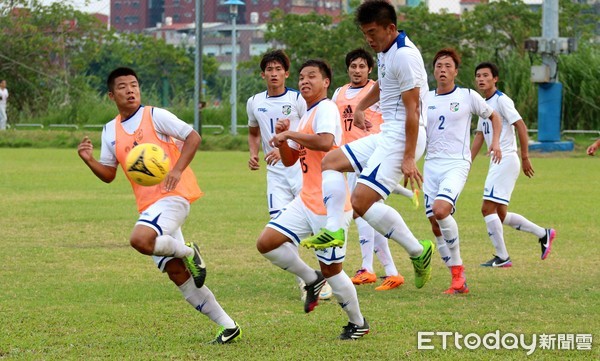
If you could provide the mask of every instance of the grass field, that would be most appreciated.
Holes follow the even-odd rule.
[[[357,287],[362,310],[371,325],[371,333],[355,343],[335,340],[347,319],[335,301],[324,301],[312,314],[304,314],[293,277],[273,266],[256,251],[255,240],[267,221],[264,169],[257,173],[246,170],[246,152],[200,152],[192,164],[206,195],[195,204],[183,231],[186,238],[198,241],[208,265],[207,283],[227,312],[243,327],[244,336],[240,343],[223,346],[206,345],[218,328],[184,301],[178,289],[155,268],[150,258],[137,253],[128,245],[128,236],[137,217],[132,192],[121,171],[113,185],[102,184],[80,161],[74,149],[0,149],[0,318],[0,359],[39,360],[360,360],[439,359],[514,360],[526,358],[526,350],[457,349],[452,342],[444,351],[439,338],[434,338],[434,350],[417,350],[417,331],[445,331],[483,335],[493,332],[525,334],[528,344],[533,334],[593,334],[592,351],[537,349],[529,358],[546,360],[599,359],[600,325],[600,253],[596,244],[600,238],[600,160],[592,157],[534,157],[535,178],[520,177],[510,208],[543,226],[557,228],[558,234],[551,256],[542,262],[536,236],[505,228],[505,236],[514,267],[507,269],[483,269],[477,265],[490,258],[493,252],[479,208],[487,161],[481,157],[476,160],[455,214],[461,233],[462,253],[471,294],[457,297],[441,294],[449,286],[449,274],[436,253],[432,281],[419,291],[414,287],[412,268],[405,252],[393,241],[391,246],[398,268],[407,280],[405,285],[392,291],[376,292],[373,285]],[[432,237],[422,209],[413,211],[408,200],[393,195],[388,202],[399,209],[418,238]],[[345,269],[351,276],[361,264],[355,229],[352,225]],[[301,255],[316,267],[312,254],[302,249]]]

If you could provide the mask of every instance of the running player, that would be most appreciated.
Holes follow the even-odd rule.
[[[471,115],[474,114],[491,119],[491,125],[498,131],[501,127],[500,118],[476,91],[456,86],[455,81],[460,63],[460,58],[454,49],[446,48],[437,52],[433,60],[434,76],[437,83],[437,88],[429,92],[426,101],[428,107],[427,118],[427,151],[424,167],[424,187],[425,211],[436,239],[440,256],[451,272],[451,287],[444,292],[448,294],[468,293],[469,291],[464,274],[464,268],[460,253],[459,227],[453,216],[458,198],[465,184],[471,165],[470,145]],[[502,157],[497,134],[491,141],[490,150],[493,162],[498,163]]]
[[[541,260],[547,259],[557,232],[551,228],[543,228],[525,218],[522,215],[506,211],[518,177],[520,168],[515,132],[516,128],[519,137],[521,161],[523,172],[527,177],[533,177],[534,171],[528,156],[528,138],[526,126],[521,116],[515,108],[514,103],[508,96],[498,90],[496,85],[499,73],[497,66],[493,63],[485,62],[477,66],[475,72],[476,83],[479,90],[486,99],[487,104],[496,110],[501,118],[500,146],[502,151],[502,161],[497,164],[491,161],[485,183],[483,197],[482,212],[490,239],[496,250],[496,254],[488,261],[480,265],[486,267],[512,267],[512,262],[506,248],[503,232],[503,224],[508,225],[516,229],[534,234],[538,239],[541,246]],[[477,131],[471,149],[471,156],[474,160],[484,141],[489,146],[492,138],[497,131],[490,127],[490,120],[480,116],[477,127]]]
[[[307,265],[298,255],[296,248],[300,240],[323,227],[326,221],[326,211],[322,201],[321,182],[321,162],[326,152],[342,144],[342,132],[339,112],[335,104],[327,98],[327,91],[332,79],[331,69],[328,64],[320,60],[309,60],[302,65],[299,72],[299,88],[307,103],[308,110],[301,120],[298,131],[289,130],[289,121],[285,119],[279,120],[276,126],[276,134],[271,141],[272,145],[279,148],[283,165],[290,166],[300,160],[303,174],[303,186],[300,194],[267,224],[257,241],[257,249],[261,254],[275,265],[305,280],[307,294],[304,307],[306,313],[312,312],[318,303],[320,290],[327,280],[337,300],[348,316],[349,321],[339,338],[345,340],[357,339],[369,332],[369,325],[361,313],[356,290],[347,274],[342,269],[346,250],[345,243],[341,248],[333,247],[315,251],[321,271],[316,271]],[[352,214],[346,185],[342,183],[346,198],[343,214],[343,228],[347,230]]]
[[[344,244],[345,232],[343,228],[343,207],[346,195],[343,186],[345,179],[342,172],[356,171],[361,174],[352,195],[353,210],[377,231],[399,243],[409,253],[415,272],[415,284],[417,288],[422,288],[431,277],[431,257],[436,245],[428,240],[418,241],[397,211],[383,202],[404,175],[404,185],[410,183],[412,189],[421,188],[422,176],[415,163],[423,153],[425,146],[425,137],[423,100],[428,91],[427,76],[420,52],[403,31],[398,32],[396,25],[397,19],[394,7],[387,0],[368,0],[357,6],[355,19],[371,48],[378,53],[378,82],[356,106],[353,126],[364,127],[365,109],[379,101],[384,122],[378,135],[361,138],[327,154],[323,162],[323,194],[328,216],[326,227],[316,235],[302,241],[303,246],[319,249]]]
[[[195,155],[202,138],[186,123],[164,109],[141,105],[141,96],[138,79],[135,71],[129,68],[117,68],[109,74],[107,82],[109,98],[114,101],[119,113],[114,119],[105,125],[102,134],[102,143],[99,161],[94,158],[92,141],[86,135],[78,147],[78,155],[100,180],[110,184],[115,178],[118,164],[122,166],[125,174],[125,160],[129,151],[139,143],[152,143],[162,147],[171,160],[171,169],[161,184],[149,187],[142,187],[130,180],[138,206],[139,216],[130,238],[130,245],[143,255],[151,255],[160,270],[167,273],[170,279],[180,290],[186,302],[222,327],[212,343],[223,344],[241,338],[241,329],[221,307],[213,294],[204,283],[206,275],[205,263],[200,254],[197,245],[192,242],[185,243],[181,228],[189,213],[190,205],[202,195],[195,176],[189,165]],[[183,142],[180,149],[175,141]]]

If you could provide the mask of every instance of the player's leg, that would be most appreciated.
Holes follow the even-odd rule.
[[[482,215],[483,215],[489,237],[495,248],[496,252],[493,258],[486,262],[480,265],[484,267],[511,267],[512,265],[505,243],[502,223],[500,215],[501,214],[505,215],[507,206],[499,203],[493,202],[489,200],[484,200],[482,206]]]
[[[241,338],[242,334],[241,328],[237,324],[222,308],[209,288],[205,285],[199,288],[195,284],[182,260],[177,258],[173,258],[166,263],[164,269],[173,283],[177,285],[183,296],[192,307],[206,316],[221,327],[212,343],[220,343],[218,344],[228,343]]]
[[[538,237],[538,241],[541,246],[541,259],[545,260],[550,253],[553,242],[556,236],[556,230],[552,228],[544,228],[532,222],[523,216],[512,212],[507,212],[503,224],[510,226],[517,230],[531,233]]]
[[[312,236],[302,241],[301,245],[309,248],[324,249],[329,247],[335,244],[340,245],[342,240],[346,238],[342,231],[344,208],[346,197],[346,181],[343,172],[349,172],[353,171],[359,173],[363,169],[363,165],[368,159],[376,145],[377,134],[362,138],[329,152],[324,158],[322,162],[322,188],[323,198],[327,212],[327,221],[323,230],[318,231]]]
[[[348,325],[344,327],[344,331],[338,338],[348,340],[360,338],[369,332],[369,327],[360,310],[357,292],[350,278],[343,269],[343,263],[345,258],[347,242],[341,247],[332,247],[325,250],[316,250],[315,252],[323,275],[331,287],[334,296],[348,317]],[[311,216],[313,227],[317,229],[319,225],[324,223],[325,220],[323,216],[318,216],[313,214]],[[346,231],[353,213],[350,211],[343,214],[344,222],[342,226]]]

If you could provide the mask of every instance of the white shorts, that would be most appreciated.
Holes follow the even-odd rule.
[[[190,204],[185,198],[177,196],[171,196],[159,200],[153,204],[141,213],[136,224],[146,226],[155,230],[158,236],[163,235],[170,235],[182,243],[185,243],[181,230],[181,227],[189,214],[190,208]],[[164,272],[164,266],[174,257],[156,256],[151,256],[159,269]]]
[[[356,184],[360,175],[359,173],[353,172],[347,172],[346,175],[348,186],[350,194],[353,192],[356,186]]]
[[[327,216],[315,214],[305,206],[300,197],[297,197],[267,224],[267,227],[271,228],[286,236],[298,247],[301,240],[319,232],[321,228],[325,227],[327,220]],[[323,263],[329,265],[335,263],[341,263],[345,260],[348,229],[352,216],[352,211],[348,211],[344,213],[344,223],[343,227],[346,235],[346,241],[342,247],[332,247],[322,250],[314,250],[315,254],[318,260]]]
[[[488,174],[486,178],[483,195],[483,199],[499,204],[508,205],[517,180],[520,172],[521,167],[519,157],[516,153],[503,154],[501,162],[497,164],[490,161],[490,164]]]
[[[302,174],[300,166],[295,164],[295,166],[287,168],[283,174],[279,172],[267,171],[267,200],[269,213],[270,217],[274,217],[281,209],[289,203],[299,194],[302,187]]]
[[[404,134],[391,133],[380,133],[361,138],[341,147],[342,150],[354,169],[360,176],[357,182],[365,185],[379,193],[384,200],[387,197],[400,181],[402,177],[401,167],[404,155],[405,145],[405,139]],[[425,128],[420,125],[415,155],[417,162],[424,153],[426,142]]]
[[[433,216],[432,206],[435,200],[443,200],[451,204],[453,208],[452,213],[454,213],[457,200],[464,187],[467,179],[471,164],[467,160],[435,159],[425,160],[424,169],[424,181],[423,188],[425,208],[425,213],[428,218]]]

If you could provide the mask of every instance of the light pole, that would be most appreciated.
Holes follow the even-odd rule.
[[[240,0],[228,0],[223,3],[225,5],[229,5],[230,14],[232,21],[232,61],[231,84],[231,94],[230,98],[231,108],[231,135],[237,135],[237,58],[236,45],[237,41],[236,28],[236,20],[238,13],[238,6],[242,6],[246,4]]]

